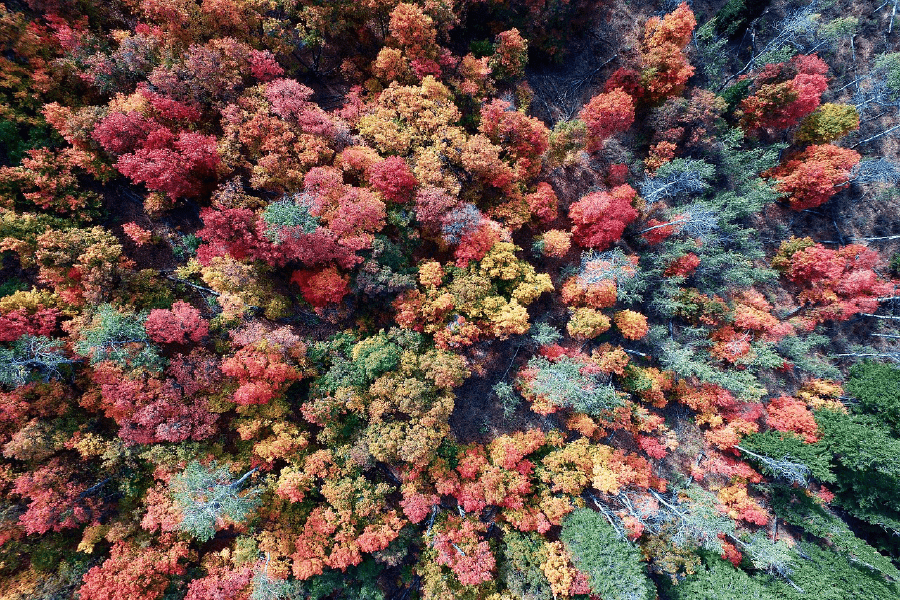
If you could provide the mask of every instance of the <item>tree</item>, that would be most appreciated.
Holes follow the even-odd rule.
[[[741,102],[741,126],[749,132],[761,129],[787,129],[795,125],[819,106],[822,93],[827,89],[827,77],[828,65],[814,54],[806,56],[796,56],[789,62],[766,65],[755,77],[753,85],[754,93]]]
[[[900,434],[900,370],[892,366],[875,362],[868,361],[858,363],[850,368],[850,374],[845,387],[846,391],[859,401],[861,409],[870,414],[877,415],[881,421],[889,425],[896,433]]]
[[[737,597],[746,598],[750,600],[775,600],[779,597],[768,590],[755,578],[749,576],[742,570],[722,559],[710,558],[708,562],[697,572],[689,576],[682,582],[672,587],[673,597],[677,600],[726,600]]]
[[[30,472],[26,472],[15,478],[12,488],[13,493],[29,500],[27,508],[19,517],[19,522],[27,533],[43,535],[52,530],[56,532],[79,527],[97,520],[101,502],[89,493],[90,486],[77,480],[74,471],[60,459],[56,458]]]
[[[79,180],[79,174],[82,178],[88,173],[100,176],[103,172],[92,164],[89,155],[85,152],[70,148],[55,152],[43,148],[28,150],[19,167],[0,167],[0,203],[8,208],[12,208],[16,206],[35,207],[68,216],[75,216],[83,219],[97,213],[100,198],[96,193],[82,189]]]
[[[556,258],[562,258],[567,254],[571,247],[571,233],[563,230],[553,229],[545,232],[543,235],[536,239],[532,247],[535,252],[539,252],[545,256]]]
[[[577,509],[564,520],[560,537],[572,554],[579,569],[588,574],[591,591],[605,598],[616,600],[626,600],[635,599],[652,600],[656,595],[655,587],[640,565],[641,555],[634,547],[618,536],[615,530],[606,520],[603,515],[586,508]]]
[[[684,159],[675,159],[657,168],[652,176],[646,178],[637,184],[644,199],[651,205],[667,198],[676,199],[687,195],[703,193],[710,188],[709,182],[715,175],[714,167],[702,160]]]
[[[19,337],[10,349],[0,348],[0,385],[11,387],[19,387],[31,381],[39,380],[62,379],[62,367],[75,363],[63,353],[63,345],[61,341],[53,340],[43,336],[33,336],[29,334],[24,334]]]
[[[391,33],[411,61],[418,61],[421,68],[425,66],[425,62],[436,57],[436,40],[437,32],[434,26],[433,19],[422,11],[418,6],[407,3],[400,3],[391,11],[389,28]]]
[[[253,570],[251,566],[246,565],[238,569],[217,571],[210,573],[204,577],[195,579],[188,584],[188,590],[184,600],[215,600],[219,598],[231,598],[235,600],[250,600],[251,596],[247,590],[253,576]]]
[[[651,111],[650,122],[654,131],[652,140],[655,145],[662,143],[674,144],[679,151],[694,154],[698,153],[715,155],[718,135],[723,128],[722,116],[727,106],[726,100],[707,90],[691,89],[687,98],[675,97],[667,99],[663,105]]]
[[[167,550],[157,547],[141,548],[127,542],[119,541],[112,548],[109,558],[100,565],[92,567],[84,576],[82,585],[78,590],[79,597],[86,600],[159,600],[168,586],[171,577],[184,574],[184,566],[179,562],[188,557],[188,548],[186,544],[174,541],[170,537]]]
[[[340,274],[333,266],[320,271],[295,271],[290,280],[299,286],[304,299],[317,309],[333,304],[339,303],[349,292],[349,278]]]
[[[869,415],[852,415],[826,409],[815,410],[815,420],[821,434],[820,442],[832,456],[832,471],[835,476],[834,482],[835,502],[863,521],[877,524],[891,532],[900,531],[900,504],[897,500],[900,489],[900,470],[890,457],[900,449],[900,440],[891,434],[891,430]]]
[[[110,232],[99,226],[86,229],[48,229],[36,238],[37,247],[33,257],[39,268],[38,281],[50,285],[65,300],[76,305],[84,303],[98,304],[109,298],[118,277],[131,264],[123,255],[122,247]]]
[[[796,433],[805,439],[808,444],[818,440],[818,432],[813,415],[804,403],[789,397],[782,396],[771,400],[767,407],[767,422],[770,426],[779,431]]]
[[[574,339],[591,339],[596,337],[609,330],[611,324],[609,318],[598,311],[588,307],[581,307],[574,310],[567,325],[567,331]]]
[[[577,411],[591,415],[601,415],[622,405],[622,400],[611,385],[606,382],[602,374],[585,367],[588,365],[587,357],[581,356],[573,358],[563,355],[552,360],[542,357],[535,357],[530,360],[525,368],[520,371],[517,382],[523,396],[532,403],[532,410],[541,414],[553,413],[560,408],[570,407]]]
[[[79,340],[75,345],[75,351],[83,356],[90,358],[92,365],[109,359],[124,368],[148,368],[152,370],[159,370],[165,362],[152,344],[145,328],[146,314],[123,313],[110,304],[104,304],[99,306],[89,322],[80,331]]]
[[[892,285],[879,278],[873,269],[878,262],[878,254],[872,250],[860,245],[851,244],[834,250],[815,243],[809,238],[792,238],[783,242],[772,263],[787,279],[801,288],[798,299],[810,308],[806,317],[810,325],[827,320],[845,320],[860,312],[872,312],[877,309],[880,298],[891,294]]]
[[[313,204],[312,200],[307,194],[297,194],[267,205],[262,214],[262,219],[266,226],[266,237],[277,245],[285,242],[291,237],[297,237],[299,233],[306,234],[312,233],[317,229],[318,219],[310,213]]]
[[[183,131],[176,133],[153,119],[148,119],[134,111],[125,114],[114,112],[101,121],[92,136],[108,151],[119,156],[115,166],[120,172],[138,183],[144,183],[152,190],[162,192],[174,199],[196,195],[200,192],[202,179],[214,173],[219,163],[215,137],[194,132]]]
[[[578,594],[588,594],[590,590],[587,579],[587,575],[574,566],[571,553],[567,550],[562,542],[545,542],[544,547],[546,558],[540,566],[550,586],[551,592],[555,597],[570,596]]]
[[[240,348],[234,355],[223,360],[221,366],[222,374],[238,379],[239,385],[233,394],[233,400],[240,405],[267,404],[283,392],[291,382],[302,379],[302,371],[296,366],[302,359],[306,346],[288,328],[268,329],[259,325],[251,325],[236,332],[232,336]]]
[[[209,396],[222,380],[218,360],[198,350],[188,355],[176,355],[166,370],[167,377],[152,376],[144,370],[127,371],[108,361],[96,365],[91,377],[99,387],[102,409],[107,417],[114,419],[120,428],[118,435],[127,445],[207,439],[216,433],[218,414],[210,410]]]
[[[182,472],[172,477],[169,486],[175,504],[181,512],[182,518],[179,528],[202,542],[208,541],[214,537],[217,530],[227,523],[240,524],[256,506],[258,489],[243,490],[243,485],[257,469],[251,469],[235,480],[227,466],[219,466],[213,461],[208,466],[192,460]]]
[[[578,116],[584,122],[588,131],[587,148],[589,152],[599,151],[602,147],[605,140],[615,134],[626,131],[634,121],[634,103],[632,97],[619,87],[610,91],[596,95],[586,104]]]
[[[186,344],[190,342],[201,342],[208,334],[208,322],[201,317],[200,311],[183,301],[176,301],[170,310],[157,309],[151,310],[144,324],[146,331],[152,341],[159,343],[165,343]]]
[[[628,310],[623,310],[615,314],[615,322],[617,327],[625,338],[635,340],[643,338],[649,330],[646,317],[640,313]]]
[[[516,179],[527,182],[537,177],[541,170],[543,158],[549,147],[549,131],[540,120],[526,115],[523,111],[515,110],[510,103],[500,100],[494,100],[481,106],[479,132],[485,135],[495,145],[503,149],[505,157],[514,168]],[[540,182],[537,190],[545,195],[553,193],[548,184]]]
[[[798,155],[765,174],[775,180],[777,190],[789,195],[788,201],[794,210],[802,210],[819,206],[827,201],[839,191],[849,185],[852,171],[860,159],[860,155],[852,150],[827,144],[811,146]]]
[[[533,533],[525,534],[511,531],[504,534],[503,539],[503,555],[504,559],[500,564],[498,576],[504,580],[510,591],[524,600],[551,600],[552,594],[548,580],[540,568],[547,558],[547,552],[544,543],[538,535]]]
[[[829,103],[821,105],[803,119],[796,134],[796,138],[798,142],[809,144],[828,144],[859,128],[860,120],[858,112],[854,106]]]
[[[640,77],[647,99],[652,104],[656,104],[668,97],[680,94],[689,78],[694,72],[694,68],[690,66],[684,54],[684,49],[690,42],[696,23],[693,12],[683,1],[674,11],[661,18],[653,17],[646,22],[644,36],[641,46],[641,62],[642,70]]]
[[[399,157],[389,157],[370,166],[367,172],[368,180],[372,187],[379,191],[386,200],[391,202],[402,203],[408,202],[412,197],[417,185],[417,181],[404,160]]]
[[[552,187],[547,182],[539,182],[536,187],[535,191],[527,195],[525,199],[529,207],[532,216],[537,218],[541,223],[549,223],[553,221],[557,218],[558,210],[558,199]]]
[[[518,29],[514,28],[497,34],[494,45],[494,52],[490,59],[489,65],[498,80],[509,79],[516,79],[524,76],[525,68],[528,58],[528,42],[521,35]]]
[[[486,540],[481,540],[479,534],[486,531],[486,526],[472,518],[463,519],[451,515],[442,523],[435,526],[432,544],[437,552],[436,562],[451,568],[462,585],[476,585],[493,579],[496,561]]]
[[[574,240],[582,246],[604,250],[621,237],[625,229],[639,215],[631,204],[638,193],[627,184],[615,188],[609,192],[595,192],[587,195],[570,207],[569,215],[574,224],[572,231]]]

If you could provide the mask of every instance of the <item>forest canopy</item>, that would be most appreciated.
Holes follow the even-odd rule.
[[[900,48],[895,0],[876,8],[847,0],[629,3],[615,0],[370,0],[359,2],[248,0],[19,0],[0,5],[0,560],[0,600],[365,600],[888,599],[900,597],[900,196]]]

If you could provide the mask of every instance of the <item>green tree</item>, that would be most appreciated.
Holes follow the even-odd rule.
[[[656,588],[647,576],[642,565],[640,552],[625,540],[618,537],[616,532],[603,515],[586,508],[574,510],[564,521],[560,537],[572,554],[579,569],[588,575],[591,590],[606,600],[653,600],[656,596]]]
[[[706,563],[697,572],[671,588],[668,593],[672,600],[734,600],[739,598],[749,600],[778,600],[778,596],[774,595],[759,582],[740,569],[736,568],[728,562],[713,555],[708,555]]]
[[[57,379],[62,377],[62,368],[73,363],[62,351],[64,344],[60,341],[51,339],[41,336],[26,335],[21,336],[9,349],[0,348],[0,385],[10,387],[17,387],[34,380],[40,380],[47,381],[52,378]]]
[[[845,386],[846,391],[859,401],[859,409],[867,413],[877,416],[880,421],[890,426],[895,434],[900,434],[900,369],[884,364],[873,362],[863,362],[853,366]]]
[[[546,561],[546,552],[545,545],[541,537],[534,533],[525,534],[513,531],[505,533],[503,540],[503,550],[504,560],[501,564],[499,571],[500,578],[504,580],[509,590],[518,598],[525,600],[551,600],[553,596],[549,583],[541,569],[541,564]]]
[[[75,351],[82,356],[89,357],[92,365],[105,360],[113,361],[124,368],[145,368],[156,371],[163,367],[164,361],[150,339],[144,327],[147,315],[143,313],[134,313],[118,311],[112,304],[103,304],[98,307],[89,325],[80,331],[80,339],[75,345]]]
[[[876,417],[865,415],[853,415],[827,410],[817,410],[815,414],[816,422],[822,434],[822,440],[818,443],[824,445],[832,456],[832,469],[836,477],[834,487],[837,502],[853,516],[891,531],[900,534],[900,463],[896,460],[900,453],[900,440],[892,436],[890,429],[880,423]]]
[[[227,467],[218,465],[213,461],[207,467],[193,460],[183,472],[173,477],[170,483],[170,490],[175,503],[182,513],[180,528],[202,542],[212,539],[225,520],[237,523],[243,521],[257,504],[258,489],[252,488],[243,492],[242,487],[247,480],[257,469],[254,468],[235,480]]]

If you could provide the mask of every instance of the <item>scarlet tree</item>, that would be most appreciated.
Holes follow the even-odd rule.
[[[753,84],[754,93],[742,101],[741,108],[742,115],[741,124],[745,130],[750,131],[766,128],[771,129],[784,129],[792,127],[819,106],[822,93],[827,89],[827,64],[815,55],[794,57],[790,62],[767,65],[756,77]]]
[[[621,237],[624,230],[639,215],[631,204],[638,193],[627,184],[614,188],[609,192],[595,192],[587,195],[571,206],[569,215],[573,222],[573,239],[582,246],[604,250]]]
[[[117,542],[113,547],[109,557],[105,562],[92,568],[84,575],[83,584],[78,591],[79,597],[84,600],[156,600],[160,599],[169,583],[170,576],[184,574],[184,567],[178,562],[188,556],[188,546],[182,542],[174,542],[170,539],[166,551],[160,547],[140,548],[125,542]]]
[[[596,151],[601,149],[605,140],[615,134],[627,130],[634,121],[634,103],[632,97],[621,88],[616,88],[610,91],[594,96],[582,110],[579,116],[586,124],[588,131],[587,151]]]
[[[150,312],[144,325],[151,340],[160,343],[172,343],[185,344],[189,342],[200,342],[208,333],[208,322],[200,316],[200,311],[183,301],[176,301],[171,310],[154,309]]]
[[[828,200],[839,191],[848,187],[852,169],[860,161],[860,155],[852,149],[842,148],[829,144],[811,146],[795,157],[767,174],[776,181],[776,189],[789,195],[788,200],[792,209],[802,210],[819,206]]]

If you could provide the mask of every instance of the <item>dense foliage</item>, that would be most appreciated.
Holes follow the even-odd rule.
[[[900,54],[883,35],[848,2],[797,6],[784,2],[670,3],[474,1],[29,0],[0,5],[0,591],[2,599],[242,600],[419,598],[426,600],[900,598],[900,370],[897,259],[895,119],[900,102]]]

